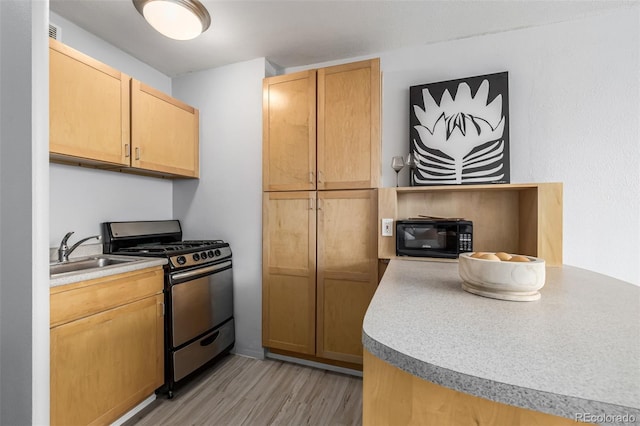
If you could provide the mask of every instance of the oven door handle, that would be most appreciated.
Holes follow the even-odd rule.
[[[223,269],[225,269],[231,266],[231,261],[225,261],[225,262],[218,264],[190,271],[179,273],[171,274],[171,278],[174,280],[180,280],[209,273],[214,273]]]
[[[220,331],[218,330],[212,335],[200,341],[200,346],[207,346],[211,344],[219,337],[220,333]]]

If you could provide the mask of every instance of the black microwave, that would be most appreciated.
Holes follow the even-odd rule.
[[[471,221],[464,220],[407,219],[409,220],[397,220],[396,225],[396,256],[404,256],[450,258],[457,258],[460,253],[473,251],[473,225]]]

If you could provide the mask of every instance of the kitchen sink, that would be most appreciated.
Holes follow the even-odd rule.
[[[71,260],[67,262],[56,263],[50,264],[50,276],[66,273],[84,271],[84,270],[102,268],[108,266],[132,262],[138,259],[125,259],[100,256],[93,256],[95,257],[84,258]]]

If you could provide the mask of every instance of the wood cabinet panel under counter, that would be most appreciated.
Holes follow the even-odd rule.
[[[50,417],[52,425],[89,424],[110,424],[149,396],[164,383],[164,275],[162,266],[154,266],[149,268],[51,287],[50,292],[51,315],[50,328]]]

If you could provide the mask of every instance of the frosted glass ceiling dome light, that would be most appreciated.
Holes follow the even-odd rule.
[[[207,30],[211,22],[210,16],[206,8],[197,0],[133,0],[134,5],[138,11],[152,27],[162,34],[170,38],[178,40],[190,40]]]

